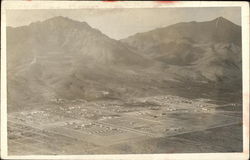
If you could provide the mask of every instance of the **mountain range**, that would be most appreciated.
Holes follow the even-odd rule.
[[[191,90],[195,96],[211,94],[215,97],[222,93],[226,95],[241,92],[241,81],[242,77],[241,68],[241,27],[233,23],[222,17],[217,18],[211,21],[203,22],[184,22],[142,33],[138,33],[125,39],[119,40],[115,40],[108,37],[98,30],[93,28],[86,23],[73,20],[65,17],[60,16],[51,18],[41,22],[35,22],[27,26],[15,27],[7,27],[8,91],[8,103],[14,106],[23,107],[27,104],[42,102],[46,102],[56,98],[67,99],[83,99],[87,100],[108,99],[124,99],[137,96],[147,96],[161,94],[174,94],[186,97]]]

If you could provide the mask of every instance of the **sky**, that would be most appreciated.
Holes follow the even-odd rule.
[[[119,40],[140,32],[145,32],[156,28],[165,27],[169,25],[181,22],[198,21],[196,22],[205,21],[209,21],[221,16],[231,21],[236,24],[241,25],[241,12],[240,7],[205,7],[199,8],[139,8],[100,9],[50,9],[16,10],[7,10],[6,19],[7,26],[17,27],[19,26],[28,25],[33,22],[46,20],[55,16],[61,16],[68,17],[75,20],[79,21],[83,21],[87,22],[90,26],[99,30],[111,38]]]

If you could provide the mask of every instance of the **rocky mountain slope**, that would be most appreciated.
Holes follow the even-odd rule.
[[[136,53],[118,41],[111,39],[97,30],[91,27],[86,22],[79,22],[63,17],[56,17],[42,22],[37,22],[26,26],[14,28],[8,27],[7,32],[8,71],[8,75],[9,83],[8,88],[10,101],[14,100],[21,102],[29,100],[37,101],[40,100],[46,100],[56,98],[87,98],[91,99],[101,97],[105,95],[112,97],[113,88],[124,91],[124,92],[135,84],[128,85],[131,82],[139,83],[145,74],[140,72],[146,68],[151,69],[153,61],[143,56]],[[120,88],[115,85],[119,84]],[[121,86],[126,86],[125,88]]]
[[[211,21],[203,22],[186,22],[176,24],[166,27],[157,29],[147,32],[134,35],[122,40],[120,40],[138,52],[151,58],[165,63],[167,66],[166,72],[174,72],[182,79],[190,79],[198,81],[241,81],[241,27],[233,23],[222,17],[220,17]]]

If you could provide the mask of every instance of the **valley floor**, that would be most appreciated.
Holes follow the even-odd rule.
[[[112,100],[89,102],[81,100],[70,101],[58,100],[52,104],[45,104],[37,109],[32,109],[9,113],[8,118],[8,148],[9,155],[53,155],[106,154],[161,153],[172,153],[227,152],[238,152],[242,151],[242,117],[241,104],[213,104],[207,99],[198,99],[192,100],[175,96],[160,96],[130,99],[126,101]]]

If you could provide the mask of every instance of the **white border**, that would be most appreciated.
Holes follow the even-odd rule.
[[[202,1],[194,2],[177,2],[165,3],[146,1],[123,1],[105,3],[101,1],[30,1],[3,1],[1,11],[1,42],[2,46],[1,53],[1,158],[4,159],[87,159],[98,160],[118,159],[123,160],[128,159],[149,160],[155,159],[164,160],[168,159],[175,160],[183,159],[204,160],[212,159],[239,160],[247,160],[249,157],[249,67],[250,69],[249,62],[249,4],[246,2],[200,2]],[[175,7],[241,7],[242,23],[242,52],[243,86],[243,153],[200,153],[196,154],[192,153],[172,154],[137,154],[103,155],[73,155],[33,156],[8,156],[7,151],[7,102],[6,59],[6,9],[72,9],[95,8],[164,8],[164,7],[168,8]]]

